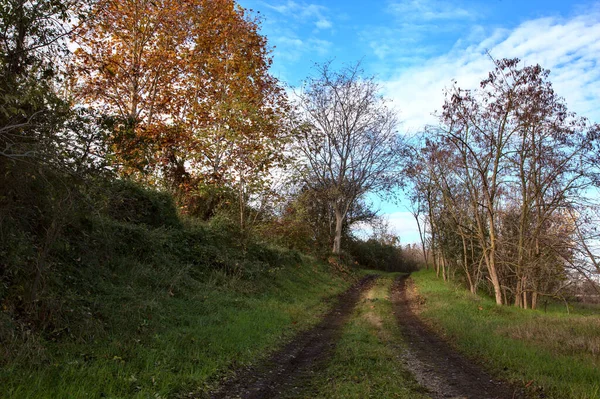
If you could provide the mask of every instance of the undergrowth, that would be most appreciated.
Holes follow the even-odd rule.
[[[206,222],[180,218],[169,196],[124,182],[116,182],[86,191],[60,215],[48,211],[50,221],[41,228],[34,224],[39,214],[28,219],[18,213],[17,205],[5,206],[2,230],[2,259],[0,301],[0,384],[3,397],[26,398],[85,397],[126,398],[195,397],[203,395],[233,368],[256,361],[297,332],[314,324],[329,305],[322,300],[348,288],[350,277],[332,272],[330,266],[292,250],[280,248],[248,235],[243,236],[226,215],[217,216]],[[39,286],[30,283],[44,261]],[[57,234],[49,235],[51,226],[57,226]]]

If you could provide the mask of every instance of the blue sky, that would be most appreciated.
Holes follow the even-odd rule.
[[[262,32],[274,48],[272,72],[284,82],[294,86],[310,75],[312,64],[333,59],[338,66],[360,60],[367,73],[377,76],[382,85],[382,94],[393,100],[402,121],[401,131],[407,133],[416,131],[426,124],[435,122],[432,113],[443,104],[443,88],[450,85],[454,78],[462,88],[474,88],[493,66],[485,53],[488,49],[495,58],[518,57],[526,64],[539,64],[551,71],[550,79],[559,95],[564,97],[570,110],[600,123],[600,1],[474,0],[397,0],[361,1],[240,0],[240,6],[259,12],[263,19]],[[382,204],[382,211],[405,243],[416,241],[415,225],[403,207]]]

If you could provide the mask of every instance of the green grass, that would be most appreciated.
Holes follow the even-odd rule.
[[[428,397],[409,371],[405,369],[400,356],[404,346],[397,322],[394,316],[390,295],[391,286],[396,274],[378,272],[380,276],[374,285],[360,300],[351,319],[344,329],[343,334],[327,367],[315,380],[315,393],[310,397],[323,398],[424,398]]]
[[[461,351],[479,359],[493,371],[523,386],[528,385],[531,392],[540,396],[561,399],[571,398],[583,399],[600,398],[600,315],[587,310],[566,312],[566,308],[555,307],[547,313],[542,310],[524,310],[508,306],[498,307],[492,300],[475,296],[463,289],[435,278],[432,272],[422,271],[411,275],[418,293],[424,300],[420,316],[448,337]]]
[[[305,257],[301,264],[272,269],[268,276],[256,281],[241,280],[213,270],[203,281],[188,282],[184,291],[173,294],[166,290],[151,292],[150,288],[138,285],[116,291],[115,287],[124,287],[113,283],[93,299],[100,304],[106,335],[93,340],[82,341],[74,337],[55,341],[37,338],[36,347],[38,351],[27,357],[15,359],[0,371],[1,397],[21,398],[69,398],[73,397],[140,398],[178,397],[205,392],[230,368],[255,361],[287,340],[296,332],[313,325],[329,305],[322,300],[348,288],[349,282],[331,274],[327,267]]]
[[[50,185],[20,198],[31,198],[30,213],[16,212],[21,207],[4,207],[0,225],[0,323],[0,398],[173,398],[201,397],[233,369],[260,360],[302,330],[314,325],[331,304],[327,299],[345,290],[352,282],[348,272],[342,276],[329,265],[290,249],[279,247],[251,231],[240,232],[235,211],[221,210],[207,222],[180,216],[169,194],[157,192],[130,182],[112,181],[76,187],[69,207],[64,209],[48,206],[54,199]],[[46,234],[51,226],[58,226],[55,234]],[[33,277],[40,270],[39,280],[33,285]]]

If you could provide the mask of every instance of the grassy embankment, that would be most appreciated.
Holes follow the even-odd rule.
[[[400,358],[403,344],[397,321],[394,316],[391,300],[391,286],[397,274],[383,273],[376,281],[372,288],[364,293],[355,310],[351,319],[344,329],[341,338],[336,347],[333,357],[324,371],[317,376],[314,382],[314,391],[310,397],[327,398],[427,398],[426,391],[420,387],[410,372],[406,370]]]
[[[600,398],[600,311],[574,307],[568,315],[564,306],[549,307],[547,313],[542,310],[525,310],[507,306],[499,307],[489,298],[476,297],[465,290],[452,284],[447,284],[436,278],[432,272],[422,271],[411,275],[417,291],[412,295],[420,295],[423,303],[419,315],[450,339],[460,350],[479,359],[491,369],[517,383],[528,387],[531,392],[540,396],[561,399],[573,398],[582,399]]]
[[[74,217],[54,243],[45,273],[45,287],[36,303],[38,314],[25,313],[19,302],[27,280],[4,289],[0,314],[0,396],[12,398],[176,398],[202,395],[233,367],[256,361],[301,330],[315,324],[329,305],[324,300],[346,289],[351,282],[331,272],[331,267],[306,256],[253,239],[241,238],[226,220],[217,218],[208,223],[179,220],[166,197],[131,186],[113,188],[119,201],[110,200],[106,210]],[[13,245],[6,250],[17,273],[20,262],[26,266],[28,247],[24,236],[15,235],[14,244],[22,243],[22,251]]]

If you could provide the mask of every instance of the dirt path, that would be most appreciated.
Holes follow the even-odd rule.
[[[433,398],[508,399],[525,397],[522,390],[515,389],[508,384],[494,379],[479,367],[456,352],[443,340],[420,321],[411,309],[411,304],[407,294],[407,276],[402,276],[395,281],[392,291],[392,297],[395,312],[408,347],[404,358],[409,368],[415,375],[420,384],[429,389]]]
[[[328,360],[341,332],[342,327],[350,316],[362,292],[370,287],[376,276],[367,276],[340,296],[336,305],[322,320],[318,325],[296,337],[293,341],[271,356],[264,364],[241,371],[233,379],[228,381],[217,391],[211,394],[212,399],[231,398],[256,399],[276,398],[293,395],[300,392],[314,374],[314,372]]]

